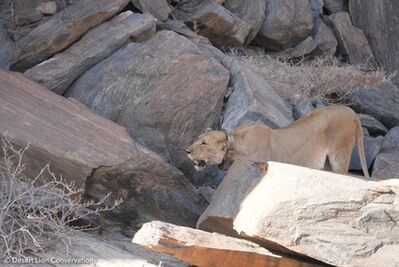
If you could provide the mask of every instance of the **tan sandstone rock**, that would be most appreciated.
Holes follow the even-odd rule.
[[[244,266],[285,266],[297,267],[319,266],[272,253],[256,244],[245,240],[230,237],[216,233],[211,233],[186,227],[178,226],[158,221],[154,221],[146,224],[136,233],[133,239],[133,243],[139,244],[154,251],[169,254],[175,257],[195,266],[235,267]]]
[[[345,266],[393,266],[399,263],[399,258],[390,256],[397,252],[399,247],[399,180],[390,180],[383,183],[370,181],[348,176],[275,162],[260,164],[244,161],[236,161],[215,193],[211,204],[198,221],[198,228],[241,236],[271,248],[302,254],[332,265]]]

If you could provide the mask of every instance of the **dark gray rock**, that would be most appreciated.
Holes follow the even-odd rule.
[[[389,132],[385,135],[383,145],[383,149],[386,150],[393,148],[399,147],[399,126],[398,126],[389,130]]]
[[[312,55],[319,56],[325,55],[332,56],[335,54],[337,47],[337,41],[333,31],[330,27],[325,24],[321,18],[318,18],[314,23],[314,27],[312,31],[312,36],[314,41],[317,45],[317,47],[312,53]]]
[[[96,27],[83,36],[82,39],[64,51],[26,71],[24,74],[29,78],[34,80],[44,85],[49,89],[59,94],[63,94],[70,85],[82,74],[91,67],[98,63],[131,40],[141,41],[147,39],[155,33],[155,19],[150,15],[134,14],[130,11],[126,11],[111,20]]]
[[[14,52],[14,45],[10,39],[9,40],[8,34],[4,27],[3,26],[0,21],[0,68],[8,70],[10,66],[11,60],[13,56]]]
[[[359,113],[361,114],[357,114],[361,122],[361,125],[367,129],[369,133],[373,136],[384,135],[388,132],[388,129],[380,122],[377,119],[370,115],[366,114],[363,114]]]
[[[347,7],[346,0],[323,0],[324,6],[330,13],[335,13],[343,11],[347,11]]]
[[[349,3],[349,8],[354,26],[358,27],[364,31],[373,51],[376,61],[383,66],[385,70],[392,72],[398,70],[399,62],[399,33],[398,29],[399,21],[399,1],[385,0],[376,1],[374,0],[351,0]]]
[[[208,128],[213,128],[217,126],[224,96],[229,78],[229,73],[222,65],[199,50],[195,44],[186,38],[171,31],[161,31],[146,42],[138,44],[133,43],[115,53],[89,70],[83,75],[71,86],[65,95],[77,98],[96,112],[126,127],[130,135],[144,145],[157,152],[184,171],[193,182],[200,183],[197,179],[197,174],[191,162],[186,155],[185,150],[196,138]]]
[[[269,51],[278,52],[291,48],[295,46],[308,37],[313,27],[313,21],[312,12],[308,0],[266,0],[266,13],[265,19],[254,41],[255,44],[264,48]]]
[[[261,122],[273,128],[277,128],[285,126],[293,122],[292,111],[290,105],[283,100],[270,85],[267,80],[244,64],[237,61],[233,58],[227,58],[224,62],[225,67],[230,71],[231,77],[229,86],[234,88],[226,103],[223,117],[222,128],[229,129],[235,128],[248,123],[257,122]]]
[[[265,16],[266,0],[248,0],[244,1],[240,0],[224,0],[224,6],[228,9],[234,14],[242,20],[249,24],[251,28],[249,34],[246,39],[245,44],[249,44],[254,39],[263,23]]]
[[[30,144],[24,155],[25,170],[23,174],[32,178],[37,176],[41,169],[48,164],[57,178],[61,176],[66,182],[72,182],[78,187],[84,187],[86,195],[102,200],[109,192],[113,193],[106,203],[111,204],[113,199],[120,198],[125,202],[112,212],[113,218],[124,223],[136,225],[155,218],[186,225],[194,225],[197,218],[203,209],[204,200],[192,187],[183,173],[169,164],[158,155],[132,140],[124,128],[103,117],[99,116],[78,101],[74,101],[55,94],[46,88],[18,73],[0,70],[0,93],[1,97],[0,114],[0,134],[10,136],[12,143],[18,148]],[[0,157],[2,158],[2,150],[0,150]]]
[[[373,168],[372,177],[378,179],[388,179],[399,178],[399,147],[396,148],[384,151],[378,155],[374,163]]]
[[[40,21],[43,17],[41,12],[36,9],[36,7],[40,5],[40,4],[48,1],[44,0],[32,0],[28,1],[24,0],[12,0],[14,16],[13,19],[16,25],[20,26],[33,23]]]
[[[353,26],[351,20],[349,13],[345,12],[340,12],[332,14],[332,22],[335,34],[337,38],[340,50],[342,54],[348,62],[352,64],[359,65],[364,68],[375,68],[376,66],[375,60],[373,54],[366,37],[362,30]]]
[[[360,87],[351,93],[349,97],[350,97],[351,106],[357,113],[361,113],[368,114],[374,117],[385,125],[386,127],[391,128],[395,126],[399,126],[399,88],[391,83],[386,82],[378,85],[367,87]]]
[[[314,21],[318,19],[321,14],[322,16],[323,12],[323,0],[309,0],[310,7],[312,11],[313,19]]]
[[[178,4],[175,13],[176,17],[180,19],[186,23],[191,25],[195,32],[206,37],[215,45],[220,47],[241,46],[244,44],[251,29],[251,26],[232,13],[221,5],[211,0],[201,0],[189,1],[185,0]]]
[[[364,136],[364,147],[367,164],[368,170],[371,167],[376,157],[382,149],[382,147],[384,139],[382,136],[375,138],[368,136]],[[357,147],[357,145],[355,145],[354,150],[353,148],[350,164],[349,170],[354,170],[358,171],[362,170],[359,158]]]
[[[133,4],[145,14],[150,14],[160,21],[164,21],[168,19],[170,14],[172,13],[172,9],[171,8],[166,0],[131,0]]]
[[[16,51],[11,66],[13,70],[23,71],[47,59],[62,50],[66,48],[79,39],[85,32],[104,21],[109,19],[125,7],[130,0],[81,0],[53,16],[48,20],[36,27],[21,39],[16,42]]]

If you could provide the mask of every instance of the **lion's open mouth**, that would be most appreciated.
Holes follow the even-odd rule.
[[[199,171],[205,168],[206,166],[206,161],[202,160],[193,160],[194,164],[194,168],[195,167],[197,171]]]

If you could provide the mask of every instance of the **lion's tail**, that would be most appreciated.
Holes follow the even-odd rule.
[[[364,148],[364,140],[363,136],[362,127],[359,119],[357,117],[357,125],[356,134],[358,153],[362,169],[365,176],[369,178],[370,176],[368,171]]]

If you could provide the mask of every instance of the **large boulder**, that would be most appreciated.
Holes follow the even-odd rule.
[[[359,65],[363,68],[372,68],[376,67],[375,60],[373,54],[366,37],[362,30],[353,26],[351,20],[349,13],[345,12],[334,13],[331,17],[334,30],[336,36],[339,44],[340,51],[345,58],[348,62],[355,65]]]
[[[88,69],[104,59],[118,49],[125,45],[130,40],[142,41],[148,38],[155,33],[155,19],[150,15],[134,14],[130,11],[126,11],[111,20],[100,25],[91,30],[86,34],[76,43],[64,51],[26,71],[24,74],[31,79],[41,83],[51,90],[59,94],[63,94],[70,85],[82,74]]]
[[[244,63],[241,63],[232,57],[224,59],[224,64],[231,74],[230,85],[233,91],[229,96],[225,105],[225,109],[223,115],[222,128],[227,129],[235,128],[248,123],[257,122],[261,122],[273,128],[279,128],[287,125],[294,121],[290,105],[284,101],[272,87],[266,78],[257,73]]]
[[[390,128],[395,126],[399,126],[399,88],[391,83],[386,82],[374,86],[360,87],[355,90],[349,94],[350,99],[349,100],[351,106],[356,112],[361,113],[368,114],[376,118],[386,126]]]
[[[186,173],[195,182],[193,165],[186,155],[185,150],[205,129],[215,127],[218,123],[224,95],[227,88],[229,77],[228,71],[220,64],[200,51],[196,45],[187,39],[171,31],[161,31],[145,43],[137,44],[133,43],[118,51],[108,58],[92,68],[83,75],[71,86],[66,95],[76,98],[99,114],[104,116],[126,127],[130,135],[149,148],[159,153]]]
[[[377,156],[374,164],[373,167],[372,177],[378,179],[386,179],[399,178],[399,147],[384,151]]]
[[[248,44],[254,39],[263,23],[265,16],[266,0],[249,0],[245,1],[237,0],[225,0],[223,5],[242,20],[249,24],[251,27],[249,34],[246,39],[245,44]]]
[[[313,21],[312,12],[309,4],[309,0],[266,0],[266,8],[265,19],[254,41],[256,45],[263,46],[266,50],[276,52],[282,51],[295,46],[308,37],[313,27]]]
[[[35,28],[24,37],[16,42],[16,51],[12,63],[12,70],[23,71],[47,59],[56,53],[66,48],[78,39],[91,28],[110,18],[126,6],[129,0],[82,0],[58,13],[46,21]]]
[[[133,247],[128,249],[120,247],[107,240],[100,240],[97,236],[82,232],[77,231],[69,237],[70,245],[67,255],[65,255],[65,245],[61,242],[57,242],[51,247],[38,252],[32,252],[32,256],[36,257],[38,261],[43,262],[39,266],[46,267],[79,266],[94,267],[130,267],[134,266],[157,267],[161,266],[170,267],[188,267],[189,265],[177,259],[165,254],[159,253],[146,249],[139,245],[133,244],[126,244]],[[73,263],[80,263],[78,264],[71,264]]]
[[[197,225],[201,229],[239,235],[261,244],[266,247],[305,255],[332,265],[341,266],[393,266],[399,264],[397,253],[399,249],[399,179],[380,182],[368,181],[363,179],[276,162],[258,163],[237,160],[215,193],[211,204],[200,218]]]
[[[52,92],[38,83],[29,80],[21,74],[0,70],[0,93],[1,97],[0,114],[0,134],[9,136],[16,147],[24,147],[29,144],[29,148],[24,155],[25,175],[29,177],[35,177],[46,164],[50,164],[50,169],[58,177],[62,176],[67,182],[74,182],[76,186],[85,188],[85,195],[101,199],[112,191],[110,201],[116,198],[122,198],[125,202],[114,211],[119,213],[117,218],[127,223],[134,223],[156,218],[172,222],[189,225],[193,225],[202,210],[203,199],[190,186],[187,180],[181,172],[164,161],[161,157],[133,141],[129,136],[126,129],[96,114],[79,102],[69,100]]]
[[[154,221],[146,224],[134,235],[133,243],[139,244],[154,251],[169,254],[194,266],[216,266],[220,267],[241,266],[273,266],[277,267],[281,266],[304,267],[317,266],[311,264],[273,253],[252,242],[215,233],[211,233],[195,229],[175,225],[158,221]]]
[[[241,46],[244,44],[251,29],[250,25],[232,13],[221,5],[212,0],[203,0],[187,1],[187,0],[179,3],[175,14],[179,19],[183,20],[186,24],[190,24],[197,33],[206,37],[215,45],[220,47]]]
[[[145,14],[150,14],[154,16],[157,20],[163,21],[167,20],[172,11],[171,7],[169,7],[168,2],[167,0],[131,0],[133,4]]]
[[[364,31],[372,49],[377,62],[383,66],[385,70],[392,72],[399,69],[399,36],[397,26],[399,23],[399,18],[397,15],[399,12],[399,1],[383,0],[378,1],[372,0],[351,0],[349,3],[349,8],[354,26],[358,27]]]
[[[8,70],[10,66],[11,60],[13,56],[14,52],[14,45],[9,38],[8,34],[6,30],[0,22],[0,68]]]

